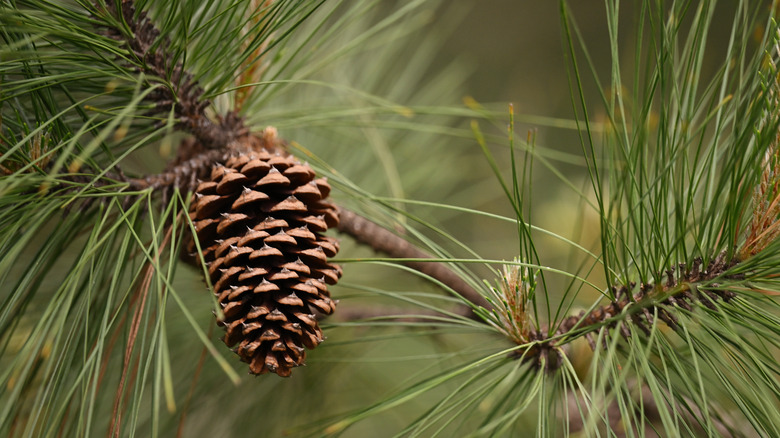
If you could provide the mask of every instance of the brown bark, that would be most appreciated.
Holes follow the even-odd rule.
[[[394,258],[413,259],[433,258],[431,256],[413,245],[405,239],[395,234],[375,223],[345,208],[339,207],[339,221],[338,230],[353,237],[357,241],[367,245],[377,251]],[[489,304],[480,294],[445,264],[440,262],[406,261],[404,265],[436,279],[473,305],[489,308]],[[462,314],[477,319],[470,307],[463,309]]]

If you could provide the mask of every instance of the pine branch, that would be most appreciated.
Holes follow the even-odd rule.
[[[512,356],[550,371],[556,370],[562,365],[560,343],[573,336],[585,336],[592,350],[598,349],[592,334],[604,327],[617,330],[626,341],[632,336],[631,326],[641,329],[646,335],[650,335],[650,328],[654,323],[654,314],[675,332],[679,327],[679,322],[671,308],[679,308],[689,311],[693,310],[691,304],[698,302],[712,310],[717,310],[714,302],[720,300],[728,302],[737,295],[731,291],[718,289],[719,284],[711,281],[721,277],[725,279],[741,279],[744,275],[738,274],[723,276],[726,272],[740,263],[738,258],[729,259],[727,251],[722,251],[702,269],[703,261],[698,257],[689,268],[683,263],[666,271],[667,282],[660,284],[641,283],[638,288],[635,283],[611,288],[614,299],[610,303],[565,319],[556,326],[530,330],[527,334],[511,337],[515,343],[532,345],[512,352]],[[524,321],[529,318],[524,307],[517,308],[509,307],[508,315],[500,321],[499,327],[505,329],[506,333],[514,333],[508,325],[513,321]],[[513,295],[514,291],[509,291],[503,295]]]
[[[132,190],[144,190],[150,188],[161,194],[163,205],[176,188],[184,193],[193,191],[199,180],[207,178],[213,166],[223,163],[232,155],[255,148],[264,148],[270,150],[279,150],[280,140],[275,139],[275,133],[269,134],[267,130],[263,137],[251,136],[241,137],[230,151],[212,150],[203,150],[195,140],[184,140],[179,147],[179,157],[169,165],[169,169],[162,173],[141,178],[125,178],[119,175],[113,175],[114,179],[126,181]],[[351,236],[357,241],[393,258],[411,258],[418,259],[431,258],[430,255],[418,249],[405,239],[394,234],[373,222],[343,207],[338,207],[339,215],[338,231]],[[431,277],[439,281],[467,300],[471,305],[460,308],[457,313],[474,319],[482,320],[473,313],[473,306],[489,307],[489,303],[463,279],[443,263],[435,262],[404,262],[403,264]]]
[[[166,86],[159,88],[147,98],[156,105],[151,113],[164,114],[173,110],[177,120],[176,127],[192,134],[196,139],[185,140],[180,144],[177,159],[170,163],[164,172],[139,178],[126,178],[122,172],[108,174],[108,179],[126,182],[130,190],[137,191],[151,189],[160,194],[162,204],[166,205],[175,188],[184,193],[193,192],[199,180],[206,178],[214,165],[223,162],[236,153],[258,147],[277,151],[281,144],[274,139],[257,146],[258,137],[249,135],[243,120],[235,111],[218,117],[216,122],[207,117],[206,110],[212,102],[202,99],[203,90],[180,62],[173,63],[169,39],[160,37],[160,32],[144,11],[138,12],[132,0],[123,0],[120,4],[109,2],[106,6],[108,14],[115,18],[115,23],[126,23],[127,29],[108,27],[105,35],[126,44],[135,59],[132,65],[137,71],[166,80]],[[430,256],[399,237],[370,221],[341,207],[339,231],[352,236],[358,241],[395,258],[430,258]],[[407,262],[404,264],[438,280],[476,306],[489,306],[482,296],[443,263]],[[459,312],[479,320],[470,308],[465,307]],[[91,204],[92,200],[88,200],[79,207],[86,210]]]
[[[353,237],[359,242],[367,245],[377,251],[388,255],[394,258],[404,258],[419,259],[432,258],[428,254],[418,249],[405,239],[396,235],[373,222],[343,207],[339,207],[339,215],[340,219],[338,230]],[[489,305],[482,296],[460,277],[443,263],[433,262],[404,262],[403,264],[429,276],[441,282],[461,296],[474,306],[488,307]],[[466,314],[473,318],[477,318],[473,311],[469,308]]]
[[[227,147],[248,132],[243,120],[236,112],[230,112],[225,115],[217,115],[216,121],[210,119],[205,113],[211,102],[202,98],[204,91],[193,78],[192,74],[185,70],[181,62],[171,62],[174,57],[170,50],[170,41],[166,38],[161,38],[160,32],[148,17],[146,11],[137,12],[133,0],[123,0],[118,9],[115,2],[107,2],[107,12],[117,20],[126,24],[128,29],[109,27],[106,32],[107,36],[126,44],[135,60],[132,65],[137,70],[164,80],[166,86],[158,88],[149,98],[155,105],[152,114],[168,114],[172,109],[177,120],[177,127],[194,135],[205,149],[215,149]]]

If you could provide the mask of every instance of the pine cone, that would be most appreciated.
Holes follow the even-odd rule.
[[[327,284],[335,284],[342,274],[341,267],[327,263],[327,257],[333,257],[338,252],[338,241],[321,234],[338,223],[338,214],[334,205],[325,201],[331,189],[324,177],[316,180],[313,169],[289,156],[258,149],[251,152],[237,154],[214,166],[209,180],[198,185],[189,211],[214,290],[225,316],[217,322],[227,330],[223,341],[230,347],[237,346],[234,350],[249,367],[251,374],[275,373],[284,377],[289,376],[292,368],[304,364],[305,350],[315,348],[324,339],[313,311],[331,315],[335,306],[329,295]],[[198,262],[194,239],[187,243],[188,252],[195,256],[192,261]]]

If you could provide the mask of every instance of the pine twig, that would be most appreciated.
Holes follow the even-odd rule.
[[[115,2],[108,2],[106,6],[107,12],[118,20],[127,24],[129,34],[117,27],[107,28],[106,35],[113,39],[126,43],[131,53],[139,62],[134,68],[146,74],[168,80],[167,84],[149,95],[149,99],[156,104],[151,113],[168,113],[172,108],[177,119],[177,127],[194,135],[205,149],[224,148],[248,132],[241,117],[233,111],[223,116],[218,114],[216,121],[211,120],[205,112],[212,102],[202,98],[204,90],[200,87],[192,74],[185,70],[181,62],[173,62],[174,57],[170,50],[170,41],[166,38],[159,40],[160,32],[147,16],[145,11],[137,12],[134,3],[128,0],[123,0],[118,10]]]
[[[568,317],[559,324],[556,330],[537,330],[529,334],[529,341],[537,341],[532,347],[514,352],[512,356],[528,361],[532,361],[548,370],[556,370],[561,364],[561,360],[556,360],[561,353],[556,341],[560,337],[577,332],[585,335],[594,350],[596,346],[592,339],[592,333],[606,326],[619,329],[623,338],[629,338],[631,333],[626,324],[630,322],[648,335],[653,321],[653,314],[674,330],[679,329],[679,323],[675,315],[664,308],[675,307],[691,310],[690,302],[697,300],[710,309],[715,309],[714,301],[720,299],[727,302],[735,296],[734,292],[723,290],[705,290],[698,286],[721,276],[729,269],[739,263],[738,258],[727,259],[727,251],[722,251],[702,269],[702,258],[695,259],[689,270],[684,264],[680,264],[677,276],[674,269],[666,270],[667,282],[659,284],[641,284],[636,293],[631,292],[637,285],[617,287],[613,288],[615,299],[610,303],[580,315]],[[630,313],[628,320],[608,321],[624,313]],[[717,283],[711,285],[717,288]]]
[[[169,49],[170,42],[167,38],[160,41],[160,32],[148,17],[145,11],[138,12],[132,0],[123,0],[120,5],[109,2],[106,6],[107,13],[127,25],[127,30],[116,27],[109,27],[105,34],[115,40],[124,42],[138,62],[134,68],[146,74],[168,80],[170,86],[161,87],[147,98],[155,104],[154,113],[166,113],[172,110],[177,119],[176,127],[192,134],[195,139],[181,143],[178,157],[163,173],[142,178],[127,178],[121,173],[108,175],[112,179],[127,182],[131,190],[143,190],[151,188],[162,194],[162,203],[166,203],[175,187],[185,192],[194,190],[198,180],[206,177],[211,165],[224,160],[231,152],[242,148],[245,139],[255,137],[249,134],[242,117],[232,111],[214,121],[207,117],[205,111],[212,102],[202,99],[204,91],[180,62],[174,62]],[[418,249],[402,238],[351,211],[339,207],[340,215],[339,231],[352,236],[358,241],[395,258],[432,258],[428,254]],[[489,307],[487,301],[475,290],[443,263],[433,262],[407,262],[403,264],[438,280],[475,306]],[[470,307],[465,306],[458,312],[473,319],[479,319]]]
[[[214,164],[225,160],[230,152],[215,150],[208,150],[180,160],[163,173],[142,178],[127,178],[121,175],[108,174],[109,178],[127,182],[131,191],[144,190],[151,188],[162,195],[164,204],[175,188],[185,192],[192,191],[197,183],[198,179],[206,178]],[[431,258],[430,255],[417,248],[403,238],[396,235],[375,223],[343,207],[338,207],[339,215],[338,230],[342,233],[352,236],[355,240],[391,257],[407,259],[420,259]],[[435,279],[450,288],[469,302],[472,306],[462,305],[456,313],[481,321],[481,318],[474,314],[472,307],[479,306],[490,308],[489,303],[473,288],[443,263],[430,261],[403,262],[403,264]],[[189,141],[185,141],[181,147],[186,149],[192,146]]]
[[[338,230],[353,237],[359,242],[367,245],[375,250],[394,258],[402,258],[419,259],[432,258],[428,254],[415,247],[405,239],[396,235],[375,223],[343,207],[339,207],[339,221]],[[487,301],[473,288],[443,263],[435,262],[410,261],[403,264],[437,280],[451,289],[475,306],[489,307]],[[473,318],[480,319],[473,312],[472,308],[466,308],[463,314]]]

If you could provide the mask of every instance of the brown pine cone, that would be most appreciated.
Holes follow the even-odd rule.
[[[338,214],[334,205],[326,201],[331,188],[324,178],[315,179],[314,171],[306,164],[302,164],[289,155],[259,150],[234,155],[213,167],[209,180],[198,184],[191,206],[190,212],[213,288],[225,315],[217,322],[227,330],[223,340],[247,363],[252,374],[274,373],[285,377],[290,375],[291,369],[304,363],[306,349],[315,348],[323,339],[314,311],[330,315],[336,306],[327,289],[327,284],[335,284],[342,274],[341,267],[327,262],[338,252],[338,241],[321,234],[338,223]],[[195,241],[190,239],[186,246],[192,262],[199,263]]]

